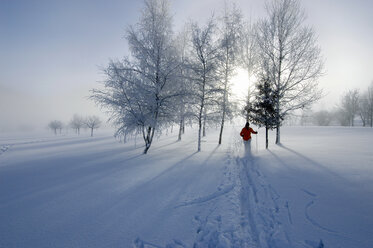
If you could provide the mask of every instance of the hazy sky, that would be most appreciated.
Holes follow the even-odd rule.
[[[89,90],[97,86],[103,78],[99,68],[106,65],[110,58],[121,58],[127,51],[126,42],[123,38],[126,26],[137,23],[143,2],[139,0],[66,0],[62,1],[44,0],[0,0],[0,132],[26,125],[44,128],[50,120],[57,119],[68,122],[74,113],[84,115],[97,114],[105,117],[96,106],[88,100]],[[325,62],[325,76],[321,78],[320,85],[327,95],[318,105],[331,109],[337,102],[341,94],[348,89],[358,88],[364,91],[373,80],[373,44],[373,0],[302,0],[301,3],[308,15],[307,24],[315,29]],[[176,32],[188,20],[205,20],[214,11],[218,15],[224,0],[171,0]],[[264,15],[264,0],[235,0],[246,17],[254,21]]]

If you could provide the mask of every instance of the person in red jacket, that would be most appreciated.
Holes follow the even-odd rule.
[[[245,147],[245,151],[249,154],[251,153],[251,133],[256,134],[257,134],[257,132],[253,130],[250,126],[249,122],[247,122],[244,128],[241,130],[240,135],[243,139]]]

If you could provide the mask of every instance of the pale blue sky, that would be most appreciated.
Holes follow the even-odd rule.
[[[94,105],[86,99],[91,88],[96,87],[102,78],[99,67],[105,66],[110,58],[121,58],[127,51],[126,42],[123,38],[126,26],[137,22],[143,1],[117,0],[67,0],[63,1],[43,0],[0,0],[0,131],[11,126],[15,127],[29,123],[34,126],[45,126],[50,119],[60,119],[67,122],[75,112],[84,115],[101,113]],[[325,60],[326,75],[320,80],[320,85],[328,95],[319,104],[336,103],[339,97],[346,89],[355,88],[365,89],[373,79],[372,59],[373,55],[373,18],[371,14],[373,7],[373,0],[304,0],[300,2],[308,14],[307,24],[313,26],[318,36]],[[213,11],[219,13],[224,0],[172,0],[172,12],[174,16],[175,32],[189,19],[205,20]],[[247,18],[251,15],[253,21],[264,14],[264,0],[235,0]]]

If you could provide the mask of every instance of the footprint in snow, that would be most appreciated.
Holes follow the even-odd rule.
[[[2,145],[0,149],[0,155],[6,152],[10,147],[10,145]]]

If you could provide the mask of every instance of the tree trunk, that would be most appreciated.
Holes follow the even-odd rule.
[[[146,143],[145,148],[143,154],[147,154],[147,150],[148,151],[150,147],[150,143]]]
[[[201,150],[201,133],[202,129],[201,131],[202,125],[202,121],[200,117],[199,121],[199,125],[198,138],[198,147],[197,151],[200,152]]]
[[[222,142],[222,137],[224,125],[226,112],[226,105],[227,103],[226,98],[226,94],[227,86],[226,84],[225,86],[224,97],[223,104],[223,108],[222,119],[220,132],[219,136],[219,140],[218,144],[220,145]],[[225,83],[227,84],[227,82]]]
[[[204,109],[204,105],[203,102],[202,102],[199,115],[198,122],[199,127],[198,136],[198,147],[197,151],[200,152],[201,150],[201,139],[202,123],[202,117],[203,119],[202,114]]]
[[[351,124],[353,128],[354,126],[354,116],[352,116],[351,119]]]
[[[203,119],[203,126],[202,130],[203,128],[202,132],[202,136],[205,137],[206,135],[206,110],[204,110]]]
[[[277,126],[276,129],[276,144],[280,144],[280,126]]]
[[[159,105],[156,107],[158,107],[154,114],[154,126],[149,126],[145,138],[144,128],[143,131],[143,136],[145,143],[144,155],[145,154],[147,154],[147,152],[149,149],[152,143],[153,138],[154,136],[155,130],[157,126],[158,113],[159,109]]]
[[[267,124],[265,128],[266,130],[266,149],[268,149],[268,128]]]
[[[276,101],[276,113],[277,111],[276,116],[276,142],[274,143],[279,144],[280,144],[280,124],[281,126],[280,119],[280,108],[279,104],[280,106],[278,99]]]
[[[364,114],[360,113],[360,117],[364,128],[366,125],[366,120],[364,116]]]
[[[230,67],[229,62],[229,48],[227,45],[226,49],[226,53],[225,70],[224,88],[223,99],[223,109],[221,127],[219,136],[219,140],[218,144],[220,145],[222,142],[222,137],[224,126],[225,117],[226,113],[226,105],[228,104],[227,95],[227,91],[229,68]]]
[[[219,140],[218,144],[220,145],[222,142],[222,137],[224,125],[225,117],[225,111],[223,111],[223,115],[222,119],[220,132],[219,136]]]
[[[206,111],[204,106],[205,100],[205,95],[206,77],[206,65],[207,64],[203,63],[203,78],[202,89],[202,93],[200,109],[198,119],[199,128],[198,135],[198,147],[197,151],[200,152],[201,150],[201,136],[202,120],[203,116],[201,115],[205,114],[206,116]]]
[[[281,39],[279,39],[279,62],[277,76],[277,83],[276,88],[277,92],[276,107],[277,114],[276,119],[276,144],[280,144],[280,126],[281,122],[280,117],[280,103],[279,99],[280,95],[281,75],[282,70],[283,52],[283,48],[282,44],[283,44]]]
[[[250,84],[248,88],[247,102],[246,103],[248,108],[250,105],[250,95],[251,97]],[[246,114],[246,122],[249,122],[250,112],[249,114],[249,109],[247,109]],[[249,77],[250,80],[251,74],[252,73],[248,73]]]
[[[151,141],[150,137],[152,129],[153,128],[149,126],[147,130],[146,135],[143,128],[143,136],[145,144],[145,148],[143,154],[147,154],[147,152],[149,149],[151,145]]]
[[[153,137],[154,137],[155,127],[149,127],[147,133],[147,135],[145,145],[144,154],[147,154],[147,152],[149,149],[152,143]]]
[[[181,137],[183,130],[183,117],[180,119],[179,128],[178,141],[182,140],[181,139]]]
[[[93,137],[93,128],[91,128],[91,137]]]

